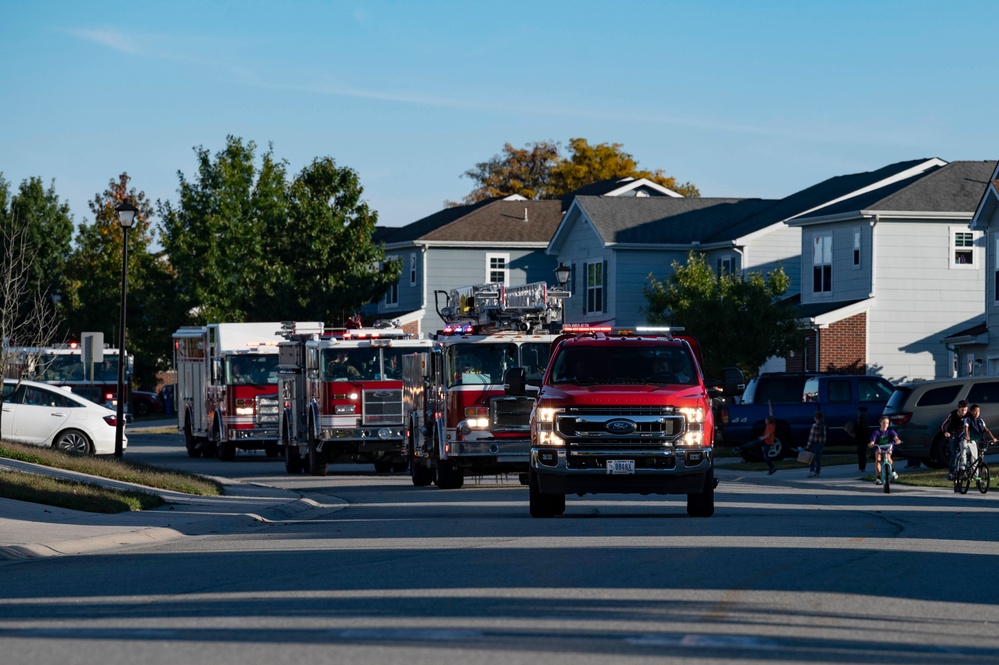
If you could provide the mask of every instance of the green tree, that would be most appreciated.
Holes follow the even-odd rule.
[[[651,323],[683,327],[687,333],[695,337],[700,345],[708,376],[720,376],[723,367],[737,366],[748,376],[755,375],[760,367],[772,356],[783,356],[800,345],[796,306],[783,298],[790,285],[790,280],[780,266],[765,275],[758,272],[718,275],[709,267],[703,254],[691,252],[685,265],[674,260],[671,274],[667,280],[659,281],[651,273],[644,293],[648,302],[646,313]]]
[[[271,219],[275,225],[267,234],[274,240],[274,252],[270,255],[274,300],[266,305],[268,311],[281,312],[281,318],[292,320],[316,320],[337,326],[364,304],[381,296],[400,277],[399,261],[385,261],[384,248],[371,242],[378,217],[362,199],[363,191],[357,172],[349,168],[338,167],[331,157],[316,159],[298,174],[288,188],[286,220]]]
[[[666,176],[663,170],[650,171],[639,169],[632,155],[622,150],[622,143],[591,145],[583,138],[571,138],[568,155],[563,155],[561,143],[552,141],[528,143],[524,149],[517,149],[506,142],[502,153],[485,162],[481,162],[464,174],[476,183],[476,187],[461,203],[469,204],[491,198],[518,194],[529,199],[553,199],[590,184],[603,180],[628,177],[646,178],[686,196],[699,196],[698,188],[690,183],[679,183],[674,177]]]
[[[189,182],[180,171],[180,200],[176,207],[168,201],[158,203],[158,209],[162,222],[162,242],[177,277],[176,301],[190,323],[251,320],[261,315],[260,306],[263,298],[273,294],[275,273],[268,268],[271,243],[277,240],[271,233],[282,226],[287,213],[285,164],[275,160],[270,149],[263,155],[259,168],[255,162],[256,144],[229,135],[225,148],[213,157],[204,147],[196,148],[198,172],[194,180]],[[265,318],[276,318],[274,313],[268,313]]]
[[[138,386],[156,386],[156,373],[168,367],[170,325],[178,318],[170,315],[170,271],[164,260],[150,251],[156,235],[151,220],[153,208],[143,192],[129,187],[130,179],[126,172],[111,180],[107,189],[94,197],[89,206],[94,216],[94,223],[78,225],[75,247],[67,266],[68,283],[65,302],[70,333],[77,338],[83,332],[103,332],[107,341],[117,346],[121,290],[122,250],[124,234],[118,222],[116,207],[126,199],[139,209],[128,235],[126,350],[135,357],[134,380]]]
[[[6,235],[10,237],[19,236],[28,246],[32,259],[27,277],[29,281],[28,288],[31,293],[43,292],[55,297],[61,296],[64,290],[65,266],[70,253],[73,230],[73,220],[68,203],[59,200],[55,190],[54,180],[46,189],[40,177],[32,177],[22,182],[16,194],[10,195],[9,185],[4,182],[0,188],[0,204],[7,203],[0,208],[0,222]],[[7,248],[0,246],[0,250],[7,252]]]

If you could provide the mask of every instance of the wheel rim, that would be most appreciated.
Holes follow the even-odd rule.
[[[84,454],[89,451],[89,443],[85,436],[79,432],[72,431],[66,433],[61,436],[57,444],[57,448],[64,451],[69,452]]]

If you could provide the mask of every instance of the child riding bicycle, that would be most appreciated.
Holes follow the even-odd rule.
[[[879,423],[879,428],[872,432],[868,447],[875,448],[876,476],[876,485],[882,485],[881,475],[882,461],[892,464],[892,451],[895,445],[899,445],[901,442],[895,430],[890,427],[890,419],[886,416],[881,416]],[[893,479],[897,478],[897,474],[893,470],[892,475]]]
[[[996,438],[988,428],[981,417],[981,410],[979,404],[972,404],[968,409],[968,414],[964,420],[964,435],[959,444],[958,457],[955,465],[955,474],[959,472],[965,464],[973,465],[977,460],[980,448],[983,455],[985,450],[982,444],[996,443]]]

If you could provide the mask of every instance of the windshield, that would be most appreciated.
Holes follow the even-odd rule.
[[[230,385],[277,385],[277,379],[279,354],[243,354],[239,355],[227,356],[225,369],[226,373],[226,383]]]
[[[402,356],[413,354],[417,350],[412,347],[392,347],[334,348],[323,350],[321,373],[324,381],[365,380],[369,381],[386,380],[402,380]]]
[[[446,347],[446,369],[449,387],[454,385],[485,384],[502,384],[505,371],[518,365],[517,345],[512,343],[458,343]]]
[[[602,346],[577,346],[565,348],[554,360],[551,377],[552,383],[599,384],[616,383],[678,385],[696,385],[697,380],[687,348],[679,346],[659,347],[652,346],[634,347],[622,345]]]
[[[31,377],[35,380],[51,383],[86,382],[83,363],[80,354],[54,354],[39,356],[36,376]],[[93,383],[116,383],[118,373],[118,356],[105,353],[103,362],[94,363],[94,372]]]

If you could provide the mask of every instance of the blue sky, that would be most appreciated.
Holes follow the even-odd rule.
[[[12,186],[38,175],[71,205],[76,223],[93,221],[87,204],[124,170],[150,199],[177,201],[178,171],[194,178],[196,145],[217,153],[230,133],[272,149],[294,175],[317,157],[329,156],[358,172],[368,201],[384,225],[400,226],[433,213],[473,189],[463,172],[499,153],[506,141],[519,148],[533,141],[584,138],[591,143],[621,143],[643,169],[659,169],[698,186],[704,196],[781,197],[835,175],[871,170],[907,159],[990,160],[999,158],[999,126],[993,43],[999,31],[999,13],[990,2],[767,1],[637,2],[552,1],[296,2],[75,2],[0,0],[0,171]]]

